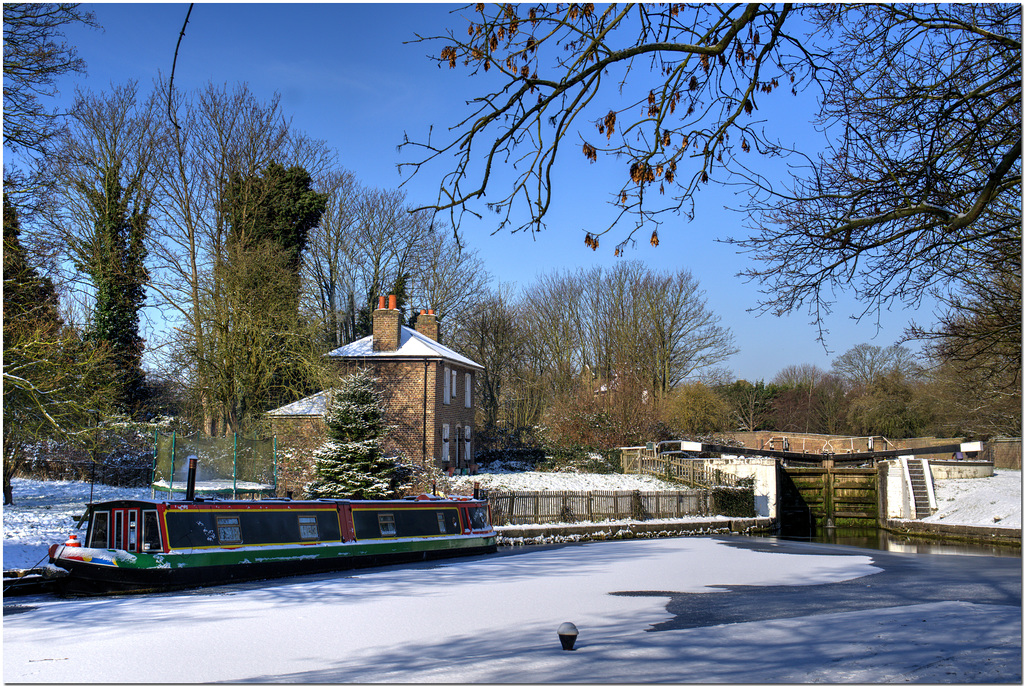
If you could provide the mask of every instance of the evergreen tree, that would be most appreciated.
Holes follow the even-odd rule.
[[[328,440],[315,453],[317,479],[307,487],[307,495],[312,498],[386,499],[395,495],[396,470],[394,461],[384,456],[379,442],[389,429],[384,423],[384,405],[381,392],[376,381],[364,369],[343,379],[333,394],[326,418]]]

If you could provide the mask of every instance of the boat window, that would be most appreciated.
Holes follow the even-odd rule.
[[[486,529],[488,527],[487,510],[485,507],[477,507],[475,508],[470,508],[469,512],[472,528],[476,530]]]
[[[108,538],[109,526],[109,512],[105,511],[96,511],[93,516],[92,524],[89,531],[89,536],[88,547],[97,548],[109,548]]]
[[[128,510],[128,545],[126,549],[134,552],[138,550],[138,510]]]
[[[444,518],[444,512],[438,512],[436,513],[438,525],[440,533],[446,533],[446,526]]]
[[[123,510],[121,511],[115,511],[114,516],[113,548],[118,549],[123,549]]]
[[[397,534],[394,515],[390,513],[378,513],[378,519],[380,530],[382,536],[396,536]]]
[[[216,516],[218,536],[220,544],[241,544],[242,540],[239,517],[235,516]]]
[[[157,511],[153,510],[148,510],[143,512],[143,551],[162,550],[162,546],[158,521]]]
[[[318,540],[319,536],[316,516],[304,516],[300,515],[298,517],[300,540]]]

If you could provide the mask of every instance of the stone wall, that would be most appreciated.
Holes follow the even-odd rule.
[[[985,441],[985,445],[980,457],[985,460],[991,461],[996,469],[1012,469],[1017,470],[1021,469],[1021,463],[1022,445],[1021,438],[996,438]]]

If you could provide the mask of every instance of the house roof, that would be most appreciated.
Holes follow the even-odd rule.
[[[273,416],[322,416],[326,414],[327,403],[328,399],[328,391],[325,390],[276,409],[270,411],[266,414]]]
[[[483,369],[483,366],[412,329],[402,326],[399,348],[392,351],[373,351],[373,336],[370,335],[327,353],[328,358],[382,358],[411,359],[440,359],[456,363],[474,369]]]

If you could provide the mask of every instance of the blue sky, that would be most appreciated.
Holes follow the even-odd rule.
[[[411,139],[424,139],[431,124],[441,131],[463,119],[466,99],[485,92],[485,83],[462,68],[440,68],[426,56],[440,51],[440,44],[408,43],[417,35],[444,35],[447,28],[464,33],[466,22],[451,4],[201,4],[195,6],[180,48],[174,85],[186,90],[207,84],[246,82],[261,98],[280,92],[282,107],[295,126],[337,150],[340,163],[366,185],[394,189],[404,180],[395,164],[414,161],[413,153],[396,151],[406,131]],[[810,362],[828,370],[833,357],[864,341],[883,347],[896,341],[911,318],[927,325],[933,318],[931,310],[882,312],[879,331],[874,316],[857,323],[850,318],[864,309],[850,297],[841,297],[826,323],[830,356],[817,339],[817,329],[804,311],[780,318],[747,312],[758,303],[757,286],[735,276],[750,259],[714,239],[743,235],[743,215],[724,208],[741,204],[729,189],[708,186],[700,192],[695,220],[671,219],[659,232],[661,246],[652,249],[644,236],[624,258],[642,260],[655,270],[687,269],[701,282],[711,308],[733,332],[740,352],[726,363],[738,378],[769,379],[786,366]],[[582,243],[586,231],[604,229],[615,214],[605,203],[613,187],[610,163],[586,164],[581,155],[571,151],[561,172],[547,231],[537,234],[490,234],[497,226],[490,218],[465,226],[468,247],[477,251],[496,281],[529,284],[537,273],[615,263],[613,238],[606,238],[596,253]],[[96,91],[134,78],[147,87],[159,73],[170,74],[175,47],[188,4],[89,4],[103,30],[72,27],[66,35],[87,63],[88,75],[62,81],[62,96],[70,99],[77,84]],[[761,102],[770,129],[783,140],[814,141],[814,131],[808,126],[814,97]],[[406,186],[409,203],[430,203],[444,169],[437,166],[426,169]]]

